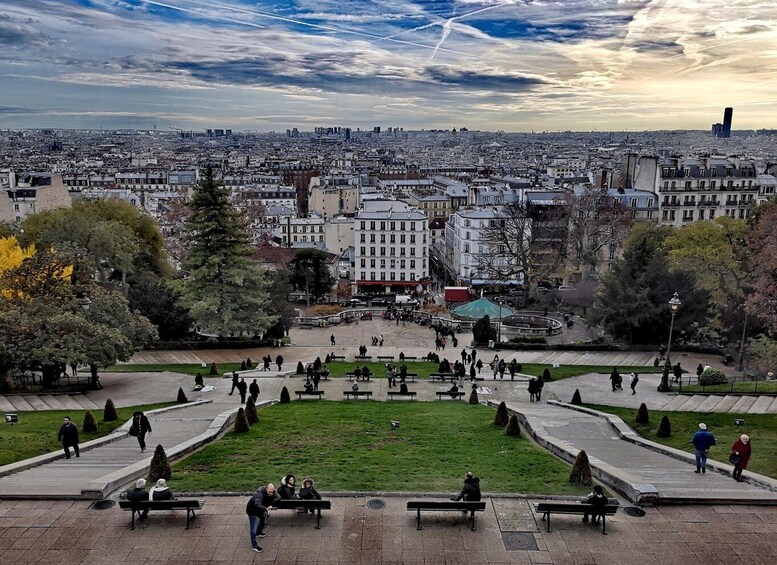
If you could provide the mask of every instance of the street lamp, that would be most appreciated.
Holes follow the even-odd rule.
[[[659,389],[660,392],[667,392],[671,390],[669,383],[669,373],[671,370],[671,365],[670,356],[672,339],[673,327],[675,316],[681,304],[682,304],[676,291],[673,296],[669,301],[671,317],[670,328],[667,346],[666,359],[662,375],[661,383]]]
[[[81,296],[77,301],[78,306],[85,310],[88,310],[92,303],[90,299],[86,296]]]

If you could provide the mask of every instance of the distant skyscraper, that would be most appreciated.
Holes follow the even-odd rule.
[[[724,110],[723,129],[720,137],[726,138],[730,138],[733,112],[733,107],[726,107]]]

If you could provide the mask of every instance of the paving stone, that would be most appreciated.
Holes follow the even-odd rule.
[[[60,396],[64,397],[64,395],[43,395],[39,397],[46,407],[46,409],[55,410],[63,410],[67,407],[60,401]]]
[[[757,414],[763,414],[767,413],[769,408],[775,401],[777,397],[771,397],[763,396],[757,398],[750,408],[748,409],[748,413]]]
[[[721,400],[715,407],[714,412],[718,413],[721,412],[729,412],[734,405],[738,402],[739,398],[738,396],[733,396],[725,395]]]
[[[752,396],[741,396],[737,401],[730,409],[729,412],[734,413],[747,413],[750,408],[756,401],[756,397]]]

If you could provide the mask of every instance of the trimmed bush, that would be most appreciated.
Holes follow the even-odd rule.
[[[188,399],[182,388],[179,387],[178,393],[177,396],[177,403],[187,403]]]
[[[585,450],[581,450],[578,454],[573,465],[569,478],[570,483],[586,486],[592,485],[592,476],[590,464]]]
[[[702,372],[702,373],[699,377],[699,384],[703,386],[710,386],[714,385],[727,384],[727,378],[725,374],[721,371],[717,369],[708,368]]]
[[[243,371],[247,370],[247,368],[245,360],[241,360],[240,370]]]
[[[472,389],[472,391],[469,398],[469,404],[474,405],[480,404],[479,403],[479,398],[476,389]]]
[[[255,366],[254,365],[250,357],[249,356],[246,360],[246,365],[247,369],[251,369]]]
[[[106,422],[116,421],[118,418],[118,414],[115,406],[111,398],[107,398],[104,408],[103,421]]]
[[[661,420],[658,428],[656,432],[656,436],[662,438],[666,438],[671,437],[671,425],[668,416],[664,415]]]
[[[503,427],[507,425],[509,420],[509,416],[506,405],[503,400],[499,405],[495,414],[494,421],[494,425],[499,427]]]
[[[514,414],[509,417],[508,425],[505,428],[506,435],[513,437],[520,437],[520,429],[517,416]]]
[[[238,411],[236,419],[234,425],[234,433],[244,433],[249,431],[249,423],[245,411],[242,406]]]
[[[578,406],[582,405],[581,395],[580,394],[579,389],[576,389],[571,400],[571,404],[574,405]]]
[[[523,370],[522,365],[521,363],[517,363],[516,366],[516,371],[520,373]]]
[[[249,396],[246,402],[245,409],[246,417],[249,425],[252,425],[258,422],[258,415],[253,397]]]
[[[542,380],[546,382],[551,381],[552,379],[551,374],[548,368],[546,367],[543,371],[542,376]]]
[[[286,386],[284,386],[281,391],[279,401],[281,404],[288,403],[291,401],[289,392]]]
[[[98,432],[98,425],[91,411],[87,410],[84,415],[82,427],[82,431],[86,433],[89,432]]]
[[[490,318],[486,315],[475,322],[473,326],[473,333],[474,341],[479,344],[485,344],[492,340],[496,340],[497,336],[497,330],[491,326]]]
[[[639,424],[647,424],[649,421],[649,415],[648,410],[645,403],[642,403],[639,407],[635,417],[635,421]]]
[[[150,481],[154,483],[161,478],[168,480],[172,477],[172,473],[170,464],[162,445],[158,445],[155,450],[150,466],[149,475]]]
[[[212,363],[209,370],[209,374],[212,376],[217,376],[219,375],[219,371],[218,367],[215,362],[212,362]]]
[[[297,363],[296,374],[299,375],[305,374],[305,369],[301,361]]]

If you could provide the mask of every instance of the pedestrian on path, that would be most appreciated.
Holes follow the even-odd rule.
[[[541,401],[541,396],[544,385],[544,380],[541,376],[537,378],[536,389],[536,399],[538,402]]]
[[[79,444],[79,435],[77,426],[71,421],[70,417],[64,417],[64,421],[59,430],[58,437],[58,441],[61,441],[67,459],[71,458],[69,449],[72,445],[76,458],[80,457]]]
[[[272,360],[271,356],[268,354],[267,356],[263,357],[263,363],[264,365],[263,370],[265,371],[269,371]]]
[[[336,339],[333,333],[330,337],[330,341],[332,346],[334,347],[336,344]]]
[[[257,538],[262,538],[266,536],[264,532],[268,519],[269,512],[273,510],[273,504],[278,500],[280,500],[280,496],[276,493],[274,485],[271,483],[259,488],[249,500],[246,507],[246,511],[249,521],[249,531],[252,550],[260,554],[264,550],[257,543]]]
[[[252,383],[249,386],[249,393],[252,398],[254,402],[256,402],[260,393],[260,390],[256,379],[253,379]]]
[[[632,391],[632,395],[633,395],[637,394],[635,390],[639,380],[638,376],[636,372],[632,372],[630,375],[630,387]]]
[[[229,395],[233,395],[234,389],[238,388],[239,378],[238,374],[237,372],[233,372],[232,377],[232,387],[229,393]]]
[[[700,422],[699,429],[692,437],[691,442],[694,446],[695,450],[695,454],[696,468],[695,473],[706,473],[706,465],[709,448],[716,445],[716,440],[713,434],[707,430],[706,424]]]
[[[743,433],[734,443],[731,448],[731,453],[729,460],[734,466],[734,470],[731,477],[738,482],[741,482],[742,471],[747,468],[747,465],[751,456],[752,448],[749,436]]]
[[[610,376],[612,391],[615,392],[617,391],[621,382],[621,378],[616,366],[612,371]]]
[[[279,354],[276,358],[276,362],[279,372],[282,368],[282,366],[284,361],[283,356]]]
[[[239,393],[241,398],[241,404],[245,404],[248,387],[243,378],[240,378],[237,387]]]
[[[146,450],[145,437],[147,433],[151,433],[152,431],[149,420],[142,411],[134,411],[132,421],[129,431],[130,435],[136,436],[142,453]]]

